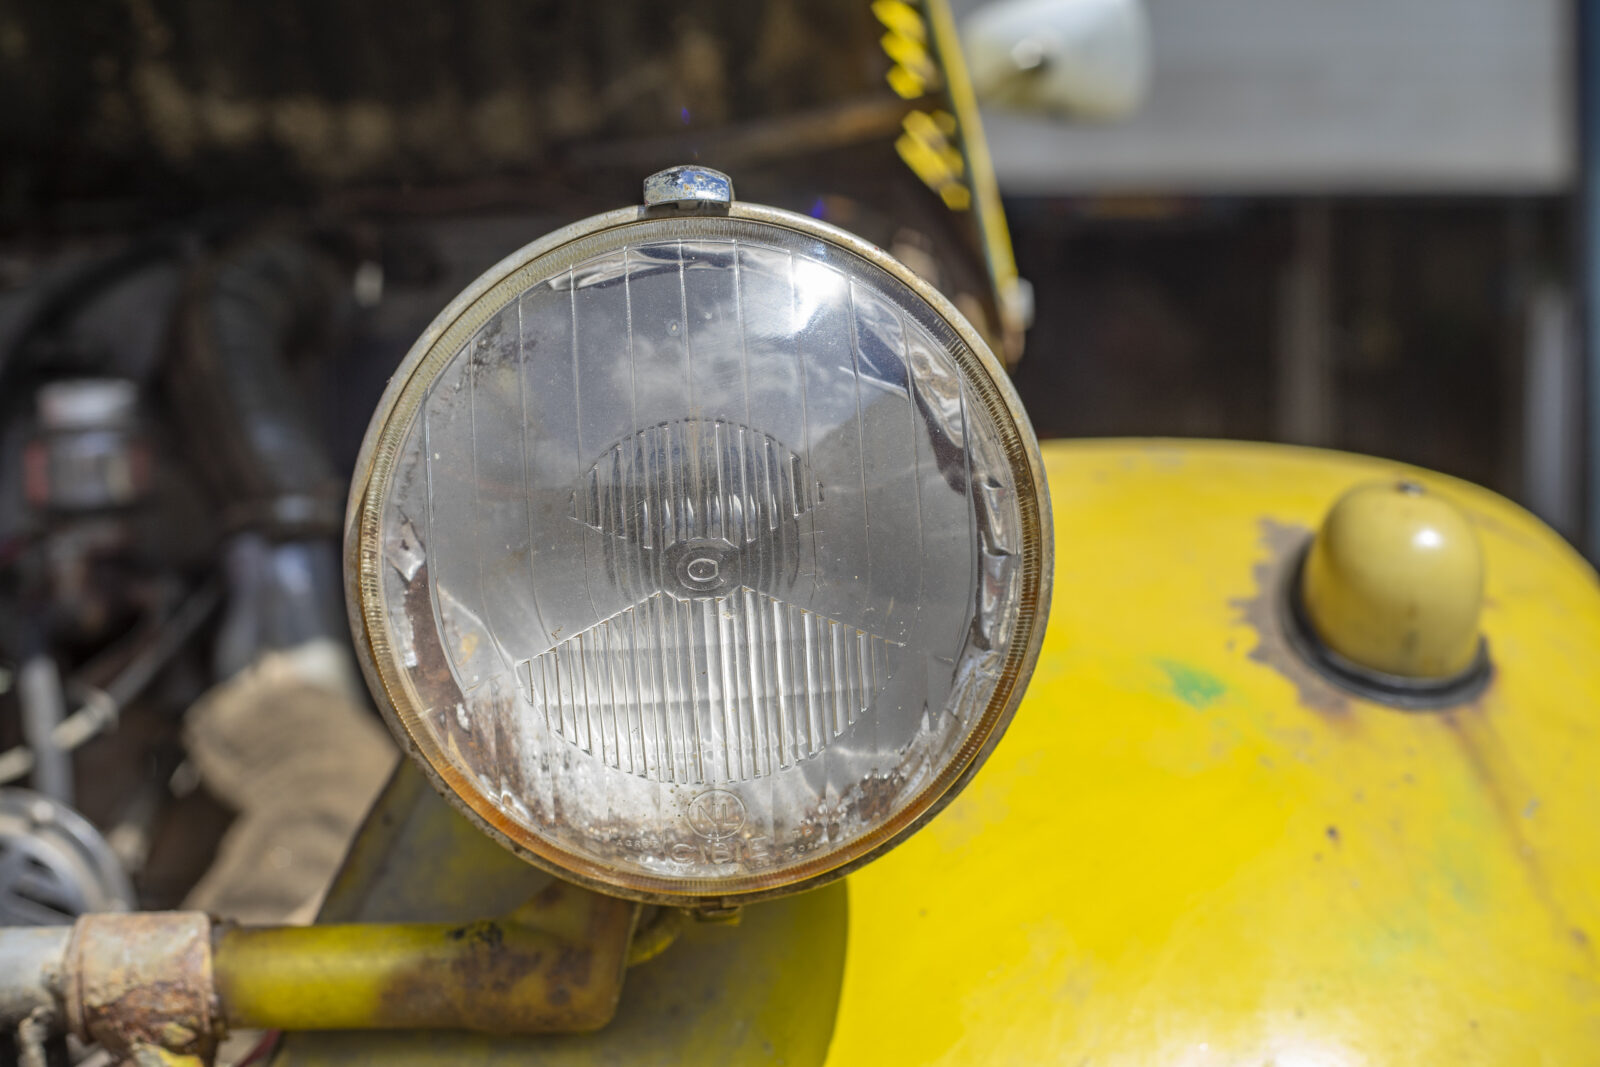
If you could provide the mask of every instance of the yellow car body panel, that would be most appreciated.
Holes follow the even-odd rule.
[[[1390,462],[1282,447],[1185,442],[1088,442],[1045,446],[1056,524],[1056,600],[1039,666],[1012,729],[971,788],[918,838],[850,879],[850,940],[830,1063],[1357,1064],[1600,1063],[1600,596],[1593,573],[1563,541],[1526,513],[1485,490]],[[1398,476],[1416,479],[1463,508],[1486,554],[1485,630],[1496,675],[1478,700],[1450,710],[1401,711],[1349,696],[1300,665],[1273,629],[1287,568],[1328,507],[1355,483]]]
[[[676,946],[628,973],[617,1020],[598,1034],[512,1041],[465,1035],[299,1034],[288,1040],[278,1063],[626,1063],[1279,1065],[1600,1063],[1600,587],[1588,565],[1539,521],[1488,491],[1392,462],[1281,446],[1165,441],[1047,443],[1056,532],[1055,602],[1040,664],[1010,732],[964,794],[912,840],[838,885],[748,909],[740,926],[694,924]],[[1353,484],[1397,477],[1415,479],[1464,510],[1480,539],[1487,568],[1483,622],[1495,675],[1478,697],[1452,708],[1404,712],[1347,694],[1296,657],[1281,633],[1283,583],[1324,511]],[[544,876],[483,841],[416,780],[400,815],[374,819],[330,899],[330,918],[436,918],[495,913]],[[428,844],[432,865],[397,860],[408,836]]]

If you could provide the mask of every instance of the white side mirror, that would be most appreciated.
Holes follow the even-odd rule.
[[[1149,80],[1149,30],[1142,0],[1000,0],[977,9],[964,23],[962,37],[975,89],[982,102],[1018,109],[1099,120],[1121,119],[1137,109],[1145,97]]]

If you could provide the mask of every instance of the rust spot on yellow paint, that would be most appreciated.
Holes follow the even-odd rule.
[[[1311,530],[1305,526],[1262,518],[1259,522],[1261,544],[1267,554],[1253,566],[1254,592],[1250,597],[1234,599],[1231,604],[1240,614],[1240,619],[1256,633],[1257,643],[1249,653],[1249,658],[1274,670],[1295,685],[1299,702],[1308,709],[1330,717],[1345,717],[1350,710],[1350,697],[1323,677],[1292,648],[1286,635],[1284,614],[1288,608],[1284,585],[1290,578],[1296,560],[1311,536]]]

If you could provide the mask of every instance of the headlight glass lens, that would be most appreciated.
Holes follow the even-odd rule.
[[[809,220],[737,205],[729,214],[618,217],[505,262],[442,316],[409,358],[369,433],[369,475],[353,502],[357,621],[383,699],[408,745],[473,815],[529,857],[606,888],[650,899],[739,897],[817,879],[889,845],[940,803],[997,739],[1030,668],[1044,621],[1049,549],[1036,444],[992,358],[948,306],[870,248]]]

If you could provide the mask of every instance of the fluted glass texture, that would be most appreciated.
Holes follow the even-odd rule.
[[[949,327],[910,288],[871,265],[814,239],[769,227],[728,228],[731,235],[651,236],[579,258],[506,299],[434,374],[401,439],[382,512],[381,576],[388,633],[436,749],[515,826],[558,849],[611,869],[685,884],[781,872],[843,847],[901,813],[968,741],[991,699],[1013,634],[1020,578],[1018,488],[992,413],[957,368]]]

